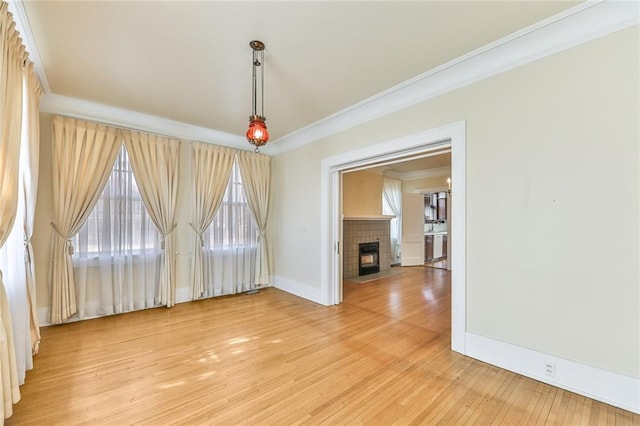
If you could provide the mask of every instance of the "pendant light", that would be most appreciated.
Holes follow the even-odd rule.
[[[258,40],[252,40],[249,44],[253,51],[252,62],[252,114],[249,118],[249,126],[246,135],[249,142],[255,146],[255,151],[259,152],[260,147],[266,144],[269,140],[269,136],[265,122],[264,111],[264,50],[265,46],[264,43]]]

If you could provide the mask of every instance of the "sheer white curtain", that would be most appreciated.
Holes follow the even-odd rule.
[[[246,151],[242,151],[238,153],[238,163],[243,182],[248,203],[253,218],[258,231],[257,252],[255,272],[255,283],[257,286],[270,284],[270,271],[268,253],[268,242],[266,236],[266,230],[269,200],[271,165],[271,157],[264,155]]]
[[[95,207],[73,241],[75,251],[73,257],[74,277],[77,289],[78,317],[82,318],[102,316],[152,307],[157,305],[156,294],[158,290],[160,266],[160,250],[159,235],[145,208],[132,172],[126,149],[122,144],[106,185]]]
[[[204,274],[204,290],[203,297],[210,297],[244,292],[253,289],[257,250],[257,241],[258,230],[252,218],[241,175],[238,166],[234,163],[220,207],[211,224],[203,234]]]
[[[173,232],[176,226],[175,218],[179,173],[179,140],[135,131],[122,131],[131,165],[143,202],[150,217],[160,233],[162,241],[161,246],[162,252],[158,300],[160,304],[171,307],[175,304],[176,272],[175,236]]]
[[[194,142],[191,146],[192,160],[192,184],[193,194],[192,221],[190,225],[195,232],[193,258],[191,278],[192,292],[192,301],[201,297],[205,294],[205,287],[209,274],[205,274],[205,264],[204,260],[205,242],[203,235],[213,220],[223,200],[228,183],[231,170],[235,157],[235,151],[231,149],[214,145]]]
[[[79,231],[96,204],[108,179],[121,144],[121,140],[116,130],[106,126],[65,117],[55,116],[53,121],[53,196],[54,214],[50,279],[52,296],[51,303],[51,323],[56,324],[63,322],[76,312],[77,308],[72,261],[73,247],[70,241]]]
[[[0,2],[0,171],[0,248],[4,245],[8,238],[16,217],[18,204],[19,172],[19,164],[21,139],[22,91],[22,72],[25,55],[24,47],[15,29],[15,24],[5,2]],[[20,400],[19,380],[10,307],[1,272],[0,273],[0,390],[2,400],[1,413],[3,419],[12,416],[12,405]]]
[[[391,264],[400,263],[401,259],[402,221],[402,192],[401,188],[402,182],[396,179],[385,177],[383,180],[383,214],[394,215],[397,217],[390,221],[391,253],[392,259]]]
[[[10,308],[16,364],[19,384],[24,384],[26,371],[33,367],[30,327],[29,320],[30,315],[26,283],[26,274],[24,250],[24,236],[22,219],[25,209],[25,205],[22,191],[20,191],[18,199],[17,216],[11,231],[8,236],[4,246],[0,250],[0,269],[3,275],[3,280]]]
[[[5,2],[0,2],[0,177],[0,249],[8,239],[16,217],[18,208],[20,140],[22,113],[22,73],[25,51]],[[19,380],[10,307],[5,289],[2,270],[0,272],[0,375],[2,399],[2,418],[10,417],[13,412],[13,405],[20,400]],[[10,268],[5,268],[10,275]],[[25,265],[22,261],[17,265]],[[25,269],[11,265],[17,269]]]
[[[42,89],[33,69],[33,64],[30,60],[24,70],[23,87],[24,98],[22,136],[24,152],[21,156],[23,186],[25,207],[24,212],[24,238],[26,285],[30,317],[29,323],[32,353],[37,354],[39,349],[40,335],[37,312],[35,273],[35,266],[33,250],[31,240],[33,233],[38,185],[40,133],[39,108]]]
[[[39,337],[35,301],[35,286],[33,275],[32,253],[30,239],[32,232],[37,184],[33,179],[37,180],[38,156],[38,114],[37,105],[40,94],[40,87],[32,70],[32,63],[23,68],[23,93],[21,141],[20,146],[18,199],[16,219],[5,244],[0,251],[0,270],[4,271],[3,275],[5,287],[10,306],[18,379],[19,384],[24,384],[26,371],[33,367],[32,354],[37,352]]]

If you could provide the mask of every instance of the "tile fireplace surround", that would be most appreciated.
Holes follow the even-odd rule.
[[[358,256],[359,258],[359,244],[371,242],[379,242],[379,260],[381,272],[390,269],[390,218],[383,217],[372,219],[354,219],[344,218],[343,223],[343,279],[357,277],[359,273]]]

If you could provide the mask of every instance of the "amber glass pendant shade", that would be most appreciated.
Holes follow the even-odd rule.
[[[265,118],[260,116],[251,116],[250,119],[249,127],[247,131],[246,136],[249,142],[254,145],[258,148],[264,145],[268,142],[269,138],[269,134],[265,122]]]

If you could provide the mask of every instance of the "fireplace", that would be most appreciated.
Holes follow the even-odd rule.
[[[361,275],[360,270],[360,255],[359,244],[378,242],[378,272],[383,272],[390,269],[391,250],[390,239],[390,220],[384,219],[375,219],[345,218],[343,222],[343,279],[347,280]]]
[[[379,254],[379,242],[368,242],[359,244],[359,276],[377,273],[380,271]]]

